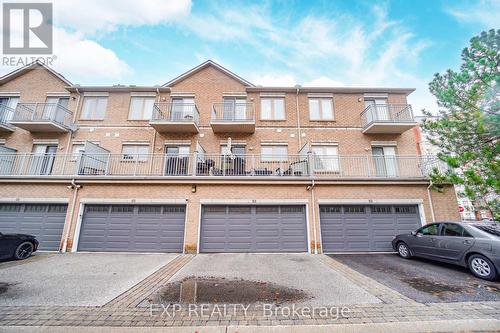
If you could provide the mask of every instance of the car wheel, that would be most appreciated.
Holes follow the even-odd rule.
[[[484,256],[477,254],[473,254],[475,255],[470,256],[468,260],[468,266],[470,270],[476,277],[487,280],[494,280],[497,275],[496,270],[493,264],[489,259]]]
[[[408,259],[412,257],[411,252],[409,248],[406,243],[402,242],[400,242],[399,244],[398,242],[397,248],[398,254],[403,258]]]
[[[27,258],[31,256],[34,248],[33,243],[29,242],[22,242],[16,249],[14,254],[14,258],[18,260],[22,260]]]

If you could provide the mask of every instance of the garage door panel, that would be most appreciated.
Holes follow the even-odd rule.
[[[200,239],[200,252],[300,252],[307,251],[307,242],[305,218],[305,209],[301,206],[202,206],[202,223]],[[218,228],[227,232],[214,235],[211,231]]]
[[[420,221],[417,205],[374,205],[370,206],[337,205],[333,206],[320,206],[321,234],[324,252],[331,252],[366,251],[392,251],[391,241],[394,235],[401,233],[412,231],[420,227]]]
[[[112,251],[117,252],[121,251],[134,252],[181,252],[183,245],[185,217],[185,208],[181,206],[149,205],[86,205],[79,238],[78,251]]]
[[[63,204],[54,204],[38,203],[34,204],[26,203],[2,203],[0,206],[0,232],[7,233],[20,233],[31,234],[35,236],[39,242],[39,250],[46,250],[55,251],[59,250],[67,209],[67,205]]]

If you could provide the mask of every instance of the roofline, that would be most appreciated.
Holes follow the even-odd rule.
[[[210,65],[211,65],[217,68],[245,85],[250,87],[254,87],[255,85],[227,69],[211,60],[207,60],[201,64],[185,72],[164,84],[161,86],[166,87],[176,84],[185,78]]]
[[[8,73],[1,77],[0,78],[0,84],[3,84],[13,79],[22,75],[24,71],[35,69],[32,67],[38,66],[42,66],[52,74],[58,78],[69,86],[73,85],[72,84],[69,80],[67,80],[64,76],[45,64],[37,60],[17,69],[14,70]]]
[[[132,85],[124,86],[126,85],[112,86],[85,86],[73,85],[65,89],[71,92],[158,92],[156,91],[163,92],[170,92],[170,87],[154,86],[138,86]]]
[[[304,87],[300,86],[290,87],[271,87],[256,86],[252,87],[247,87],[246,90],[248,92],[297,92],[297,90],[300,92],[309,93],[307,92],[313,93],[317,92],[318,93],[400,93],[408,95],[415,91],[415,88],[388,88],[380,87],[376,88],[370,87]]]

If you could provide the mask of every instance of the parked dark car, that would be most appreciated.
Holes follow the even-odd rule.
[[[500,228],[498,224],[492,223],[441,222],[429,224],[409,234],[396,235],[392,242],[393,247],[401,257],[408,259],[413,256],[426,258],[439,261],[458,265],[469,268],[474,275],[480,278],[488,280],[494,280],[499,276],[500,264]]]
[[[0,259],[9,259],[13,258],[19,260],[25,259],[32,255],[32,253],[36,251],[38,247],[39,243],[33,235],[21,234],[6,234],[0,233]]]

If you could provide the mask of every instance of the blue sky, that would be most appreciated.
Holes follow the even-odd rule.
[[[122,84],[154,85],[163,83],[209,58],[256,84],[280,86],[299,84],[313,86],[361,86],[414,87],[418,89],[410,99],[415,109],[425,108],[436,109],[433,99],[426,88],[434,73],[458,67],[460,63],[460,53],[471,37],[489,28],[500,28],[500,0],[466,1],[462,0],[450,1],[429,0],[411,1],[349,1],[345,0],[315,1],[235,1],[95,0],[55,0],[55,67],[74,83],[99,85]],[[2,68],[5,73],[10,68]]]

